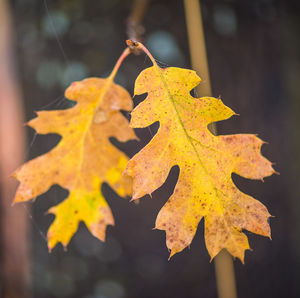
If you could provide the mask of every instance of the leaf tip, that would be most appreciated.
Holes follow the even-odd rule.
[[[51,241],[51,235],[49,231],[48,231],[47,235],[48,243],[47,242],[48,249],[48,253],[52,253],[53,251],[53,249],[57,243],[58,242],[55,242]]]
[[[24,198],[18,194],[17,193],[12,203],[12,206],[18,203],[24,202],[27,200],[24,200]]]
[[[67,250],[67,244],[63,243],[62,242],[64,252],[67,252],[68,248]]]
[[[51,237],[48,232],[47,236],[48,242],[48,253],[52,253],[55,247],[58,243],[58,242],[57,240],[51,241]]]
[[[133,194],[131,199],[129,201],[130,203],[135,201],[139,199],[139,197],[134,195],[135,194]]]
[[[52,207],[46,211],[45,210],[45,215],[53,214],[54,216],[56,213],[56,207],[54,207],[56,206]]]
[[[177,252],[171,249],[170,256],[169,254],[168,261],[170,261],[170,260]]]
[[[10,174],[9,177],[12,177],[18,180],[17,175],[17,169],[16,171]]]

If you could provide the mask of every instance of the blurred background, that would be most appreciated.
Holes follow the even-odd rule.
[[[215,273],[204,243],[202,221],[190,248],[168,260],[169,254],[165,244],[165,233],[158,230],[152,231],[157,213],[167,200],[173,189],[178,175],[178,168],[173,168],[165,184],[153,194],[153,198],[145,197],[135,204],[117,196],[106,184],[102,188],[114,215],[116,225],[107,229],[107,243],[102,243],[91,235],[82,223],[65,252],[60,244],[49,254],[47,249],[46,232],[54,216],[45,214],[48,208],[62,201],[67,195],[67,191],[56,185],[34,202],[11,207],[17,183],[8,177],[24,160],[31,159],[50,150],[61,138],[56,135],[37,136],[31,128],[25,128],[23,123],[36,116],[34,111],[42,109],[65,109],[71,107],[71,103],[64,99],[64,90],[71,82],[90,76],[107,77],[125,46],[125,41],[128,37],[128,19],[135,1],[125,0],[14,0],[8,1],[0,0],[0,193],[1,197],[0,252],[0,297],[73,298],[100,298],[171,297],[176,298],[217,297]],[[300,6],[298,1],[270,0],[202,0],[201,5],[213,95],[222,97],[224,103],[241,115],[218,124],[218,133],[256,133],[269,144],[263,146],[263,154],[276,164],[275,169],[281,173],[265,179],[265,183],[246,180],[234,174],[234,180],[240,189],[256,198],[266,205],[271,214],[272,241],[266,238],[247,233],[253,251],[246,251],[245,266],[238,260],[234,260],[238,297],[300,297],[300,185],[299,181],[300,161],[300,78]],[[183,2],[179,0],[150,0],[142,20],[144,42],[152,54],[164,65],[191,68]],[[151,65],[148,58],[143,54],[130,56],[120,68],[116,81],[133,93],[134,80],[141,70]],[[132,157],[151,139],[158,127],[155,123],[150,129],[135,130],[141,141],[122,144],[115,140],[111,141]],[[136,105],[144,96],[134,99]]]

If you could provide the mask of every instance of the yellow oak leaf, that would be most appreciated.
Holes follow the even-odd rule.
[[[21,183],[18,187],[14,202],[22,202],[30,200],[47,191],[52,185],[57,184],[69,190],[69,196],[60,204],[51,208],[49,212],[55,214],[55,219],[48,231],[48,246],[50,251],[59,241],[66,247],[78,227],[79,222],[83,221],[94,236],[104,241],[107,225],[113,225],[114,221],[111,211],[100,190],[101,184],[107,182],[120,196],[131,195],[132,191],[132,183],[131,178],[122,175],[128,160],[127,156],[110,143],[109,138],[114,137],[123,142],[135,138],[134,132],[129,126],[128,122],[119,110],[131,111],[132,107],[132,99],[126,90],[112,81],[116,71],[111,76],[105,79],[99,78],[89,78],[79,82],[74,82],[66,91],[65,96],[69,99],[78,102],[74,107],[66,110],[50,111],[40,111],[37,118],[31,120],[28,124],[40,134],[57,133],[63,137],[57,146],[48,153],[40,156],[28,162],[13,174]]]
[[[172,166],[178,165],[180,169],[179,177],[173,193],[167,202],[160,211],[156,220],[155,229],[165,230],[167,246],[171,252],[170,257],[189,246],[196,232],[200,220],[204,217],[205,225],[205,240],[207,248],[212,260],[221,251],[224,247],[234,256],[244,261],[244,251],[249,248],[247,236],[241,231],[244,229],[261,235],[270,237],[270,228],[268,222],[270,215],[265,206],[258,201],[240,191],[233,182],[231,177],[233,172],[249,179],[261,179],[274,173],[271,163],[261,155],[260,151],[263,141],[254,135],[246,134],[215,136],[206,128],[210,123],[230,118],[234,113],[231,109],[224,105],[220,99],[209,97],[195,98],[190,95],[190,91],[200,83],[201,79],[191,70],[172,67],[161,69],[152,58],[153,66],[142,71],[135,82],[135,95],[147,93],[148,97],[131,112],[131,127],[138,128],[146,127],[159,120],[160,126],[157,133],[147,145],[128,162],[125,173],[133,177],[133,199],[140,198],[146,194],[150,194],[164,183]]]

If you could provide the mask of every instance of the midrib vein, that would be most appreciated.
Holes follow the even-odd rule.
[[[79,158],[80,162],[78,166],[78,171],[76,177],[75,184],[77,184],[81,178],[80,175],[82,168],[83,164],[84,146],[86,138],[91,126],[92,122],[94,118],[95,112],[98,108],[102,102],[105,95],[110,85],[113,81],[109,76],[106,80],[107,80],[104,85],[102,91],[103,89],[103,91],[99,97],[96,104],[92,114],[89,121],[87,123],[81,139],[80,150]]]
[[[218,193],[219,191],[214,184],[212,180],[213,180],[210,174],[207,170],[203,163],[195,146],[192,141],[192,140],[187,131],[181,118],[175,103],[175,101],[170,91],[162,73],[158,65],[155,65],[158,72],[166,90],[167,90],[168,95],[170,100],[172,104],[180,124],[188,141],[193,149],[201,166],[206,174],[210,177],[211,181],[211,184],[214,190],[217,197],[218,197]],[[202,146],[203,145],[199,142],[200,145]]]

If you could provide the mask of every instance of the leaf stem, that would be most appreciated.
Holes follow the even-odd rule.
[[[109,80],[113,81],[121,65],[125,59],[131,52],[129,47],[127,47],[123,52],[116,63],[111,73],[108,78]]]
[[[145,52],[146,54],[150,59],[154,65],[157,65],[155,58],[154,58],[145,46],[141,43],[137,41],[135,41],[128,39],[130,40],[126,40],[126,43],[130,49],[134,50],[135,49],[139,49]]]
[[[132,9],[130,16],[128,17],[127,24],[127,33],[128,37],[132,40],[138,41],[141,40],[141,37],[145,30],[143,26],[142,25],[142,21],[149,5],[150,0],[135,0]],[[139,53],[140,51],[136,52]]]

